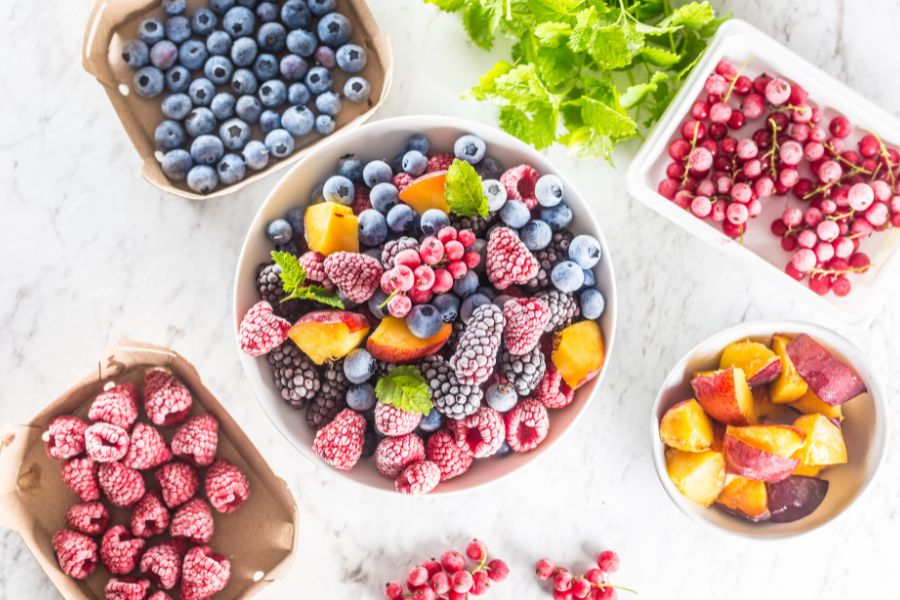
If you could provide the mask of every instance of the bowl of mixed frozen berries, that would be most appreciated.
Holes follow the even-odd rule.
[[[465,490],[506,475],[542,453],[569,428],[595,392],[615,335],[615,289],[607,245],[583,198],[540,154],[517,140],[487,126],[452,118],[425,116],[381,120],[335,140],[294,167],[272,192],[251,224],[238,265],[235,292],[235,322],[243,366],[268,415],[298,449],[365,485],[411,494]]]

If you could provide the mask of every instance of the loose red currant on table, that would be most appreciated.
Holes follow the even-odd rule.
[[[550,559],[544,558],[538,561],[535,568],[536,575],[543,580],[549,579],[553,574],[555,570],[555,564]]]

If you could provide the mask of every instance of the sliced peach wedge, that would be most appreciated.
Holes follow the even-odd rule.
[[[845,442],[840,428],[823,415],[819,414],[801,415],[792,425],[807,434],[803,446],[794,453],[793,457],[799,460],[801,465],[812,467],[820,467],[847,463],[848,457]]]
[[[372,356],[379,360],[394,363],[408,363],[433,354],[439,351],[448,340],[452,332],[452,325],[444,323],[436,334],[430,338],[418,338],[409,329],[404,319],[388,316],[381,321],[367,341],[366,348]]]
[[[712,418],[729,425],[748,425],[756,422],[753,397],[742,368],[730,367],[722,370],[697,373],[691,381],[691,385],[698,401],[703,408]]]
[[[745,478],[772,482],[776,482],[788,477],[800,462],[794,455],[803,445],[806,435],[801,429],[786,425],[754,425],[742,427],[728,427],[725,434],[723,446],[728,472]]]
[[[420,176],[399,193],[400,200],[407,204],[421,216],[428,209],[437,208],[448,214],[450,209],[445,196],[446,171],[436,171]]]
[[[327,256],[338,251],[353,252],[359,252],[358,229],[358,221],[351,208],[332,202],[323,202],[307,207],[304,217],[304,229],[309,249]]]
[[[808,388],[807,384],[797,372],[787,352],[787,347],[791,340],[789,336],[782,334],[777,334],[772,337],[772,349],[781,360],[781,371],[777,378],[772,382],[770,393],[772,402],[777,404],[790,403],[800,398],[806,393]]]
[[[572,324],[557,333],[554,339],[551,359],[565,382],[570,388],[575,389],[598,375],[604,362],[605,352],[602,332],[597,322],[592,320],[584,320]]]
[[[741,340],[727,345],[721,355],[719,368],[737,367],[743,370],[748,382],[751,387],[768,383],[777,378],[781,371],[781,360],[775,353],[764,344],[747,340]]]
[[[690,452],[701,452],[709,449],[714,441],[713,427],[709,418],[695,399],[688,399],[677,404],[668,409],[661,420],[659,430],[661,440],[668,446],[680,450]]]
[[[824,402],[811,390],[809,390],[800,398],[790,403],[788,406],[804,414],[822,414],[836,424],[840,424],[843,420],[843,413],[841,405],[830,406]]]
[[[726,486],[716,501],[716,505],[727,513],[743,518],[752,522],[761,522],[767,520],[771,516],[768,507],[768,495],[766,482],[738,477],[734,477]]]
[[[308,313],[299,319],[288,332],[289,338],[315,363],[320,365],[328,361],[344,357],[352,350],[359,346],[370,330],[370,324],[365,316],[356,312],[339,310],[321,310]]]
[[[667,471],[671,480],[676,487],[684,496],[697,503],[707,507],[712,505],[724,487],[726,476],[724,459],[721,452],[709,451],[696,453],[692,452],[686,452],[672,448],[668,448],[665,453]]]

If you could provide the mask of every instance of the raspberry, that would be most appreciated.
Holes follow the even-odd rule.
[[[493,229],[489,235],[486,258],[486,267],[489,280],[500,290],[505,289],[514,284],[524,284],[537,274],[539,267],[537,260],[513,231],[506,227],[499,226]]]
[[[146,599],[148,600],[172,600],[171,596],[161,590],[154,593]]]
[[[527,354],[537,345],[551,317],[549,306],[542,300],[535,298],[521,298],[505,302],[503,313],[506,320],[506,326],[504,330],[503,341],[510,353],[517,355]]]
[[[101,421],[113,424],[128,430],[134,424],[138,417],[138,390],[134,384],[127,382],[115,386],[99,394],[93,401],[89,410],[88,417],[93,421]]]
[[[393,183],[396,188],[401,192],[407,187],[414,181],[414,177],[407,173],[401,172],[394,175],[393,179]]]
[[[287,338],[287,333],[291,326],[290,322],[274,314],[272,307],[268,302],[259,301],[246,313],[239,327],[238,338],[240,348],[246,353],[255,357],[262,356],[281,345]]]
[[[354,200],[352,204],[352,210],[355,215],[357,215],[366,210],[372,208],[368,189],[361,185],[357,185],[355,188],[355,193]]]
[[[501,334],[505,324],[505,319],[500,308],[493,304],[485,304],[475,309],[458,341],[456,348],[449,361],[450,366],[454,369],[457,379],[464,384],[481,384],[488,380],[495,366],[497,354],[501,344]]]
[[[505,427],[503,417],[499,412],[487,406],[483,406],[474,414],[457,421],[451,421],[448,428],[454,435],[457,444],[467,447],[476,459],[491,456],[497,452],[503,443],[505,436]]]
[[[192,398],[189,390],[171,374],[162,370],[154,369],[147,372],[144,377],[144,408],[151,422],[156,426],[165,427],[176,425],[186,418],[192,405]]]
[[[69,528],[78,532],[93,536],[100,535],[107,528],[109,521],[109,513],[105,506],[100,502],[91,502],[71,505],[66,511],[65,516],[66,523]]]
[[[124,525],[115,525],[104,533],[100,547],[100,553],[103,564],[110,573],[116,575],[127,574],[136,568],[137,563],[146,543],[144,539],[132,536]]]
[[[238,509],[249,497],[251,492],[249,482],[244,473],[235,465],[224,459],[219,459],[212,464],[206,472],[205,481],[205,493],[212,507],[220,513],[230,513]]]
[[[66,486],[83,501],[87,502],[97,500],[102,496],[98,480],[98,463],[89,458],[73,458],[61,465],[61,477]]]
[[[299,259],[300,264],[305,268],[307,280],[321,284],[327,281],[327,277],[325,272],[324,265],[325,256],[315,251],[306,251]]]
[[[147,579],[140,579],[133,577],[123,577],[121,578],[112,578],[107,581],[104,590],[106,600],[145,600],[150,583]]]
[[[81,580],[86,579],[96,568],[98,560],[98,550],[96,542],[88,536],[78,532],[67,530],[60,530],[55,533],[52,539],[52,543],[61,569],[66,575]]]
[[[170,508],[174,508],[193,498],[199,488],[200,482],[198,473],[191,465],[175,462],[166,464],[155,471],[155,477],[159,485],[164,503]]]
[[[172,589],[177,583],[181,575],[181,565],[187,545],[180,540],[172,540],[148,548],[141,557],[139,564],[139,572],[145,576],[156,586],[166,590]]]
[[[532,450],[542,443],[546,437],[549,430],[549,418],[546,408],[536,400],[523,400],[505,415],[506,429],[506,441],[515,452],[527,452]]]
[[[355,465],[361,456],[363,447],[366,425],[366,421],[363,416],[350,409],[345,409],[336,415],[333,421],[317,432],[313,444],[313,451],[328,464],[340,470],[349,470]]]
[[[428,493],[434,489],[439,483],[441,476],[441,471],[435,462],[424,460],[420,460],[405,467],[396,479],[395,484],[396,491],[405,495],[423,495]]]
[[[404,435],[395,437],[386,437],[380,441],[375,451],[376,468],[385,478],[395,479],[403,469],[412,463],[425,459],[425,447],[421,437],[413,433]]]
[[[172,455],[163,437],[153,426],[143,423],[137,423],[132,431],[128,451],[123,460],[128,467],[139,470],[152,469],[171,460]]]
[[[549,409],[556,409],[563,408],[571,403],[574,398],[574,391],[564,382],[560,373],[552,362],[548,362],[544,375],[534,392],[534,399]]]
[[[219,425],[218,421],[211,415],[200,415],[190,419],[180,426],[172,438],[171,445],[173,454],[199,467],[205,467],[211,464],[215,458],[218,437],[217,433]]]
[[[409,249],[419,250],[419,243],[415,238],[409,237],[401,237],[395,240],[390,240],[386,242],[382,251],[381,260],[382,267],[386,270],[395,267],[394,259],[402,250]]]
[[[129,436],[127,431],[121,427],[106,422],[98,422],[88,427],[85,431],[85,445],[88,455],[97,462],[106,463],[120,460],[126,455],[129,445]]]
[[[441,429],[433,434],[426,444],[426,456],[429,461],[433,461],[438,467],[440,471],[440,481],[445,481],[465,473],[470,467],[475,458],[467,446],[461,446],[456,443],[454,436],[448,429]]]
[[[198,600],[205,599],[222,590],[226,585],[230,577],[230,563],[224,556],[215,553],[207,546],[198,546],[187,551],[182,564],[182,578],[180,588],[182,600]]]
[[[538,204],[535,195],[535,185],[540,177],[540,173],[530,165],[524,164],[509,169],[501,175],[500,180],[506,189],[508,200],[522,200],[530,210],[534,209]]]
[[[101,489],[106,497],[114,506],[123,507],[129,507],[135,504],[145,493],[145,485],[141,473],[119,462],[101,464],[98,473],[98,479]]]
[[[425,173],[429,173],[437,171],[444,171],[448,170],[454,159],[453,155],[445,153],[438,154],[433,154],[429,155]]]
[[[65,460],[80,455],[85,449],[85,432],[88,427],[87,423],[78,417],[66,415],[53,418],[48,427],[49,438],[47,442],[47,453],[51,458]]]
[[[327,256],[324,262],[324,268],[328,277],[347,298],[356,303],[364,303],[371,297],[378,288],[383,271],[377,259],[366,254],[347,252],[336,252]]]
[[[170,513],[157,492],[147,492],[138,502],[133,509],[130,520],[131,531],[133,535],[143,538],[148,538],[163,533],[168,529],[171,518]]]
[[[380,402],[375,406],[374,419],[375,430],[383,435],[390,436],[401,436],[410,433],[415,430],[421,420],[422,415],[418,413],[405,411],[391,405]]]
[[[194,544],[206,544],[212,539],[214,532],[213,516],[209,505],[202,499],[196,498],[181,506],[173,515],[169,532],[174,538],[182,538]]]

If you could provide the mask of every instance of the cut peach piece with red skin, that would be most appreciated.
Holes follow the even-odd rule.
[[[798,476],[792,476],[782,481],[768,485],[768,504],[771,515],[770,522],[783,523],[796,521],[814,512],[825,498],[829,485],[828,481],[812,477]]]
[[[702,407],[712,418],[728,425],[748,425],[756,422],[752,394],[743,371],[739,368],[732,367],[722,370],[698,373],[690,382],[697,399]]]
[[[787,346],[792,339],[784,334],[775,334],[772,338],[771,345],[773,350],[780,359],[781,365],[781,372],[771,384],[770,389],[770,394],[772,402],[779,404],[792,402],[802,397],[807,391],[808,387],[806,383],[797,372],[787,352]]]
[[[712,424],[709,418],[695,399],[691,399],[680,402],[668,409],[661,420],[659,430],[661,440],[668,446],[680,450],[690,452],[700,452],[710,449],[714,439]]]
[[[767,520],[771,517],[768,507],[768,495],[766,483],[762,481],[748,479],[740,477],[734,477],[726,486],[716,501],[716,506],[728,513],[755,523]]]
[[[738,367],[744,371],[748,384],[752,387],[769,383],[777,378],[781,371],[781,360],[775,353],[764,344],[747,340],[743,340],[726,345],[721,355],[719,368]]]
[[[446,213],[450,213],[450,208],[446,200],[445,189],[447,171],[436,171],[424,175],[416,179],[399,193],[400,200],[407,204],[417,212],[420,216],[429,209],[436,208]]]
[[[314,363],[321,365],[327,361],[342,358],[361,344],[370,329],[369,320],[363,315],[352,311],[334,310],[321,310],[308,313],[299,319],[288,332],[289,337]]]
[[[720,494],[725,484],[725,460],[720,452],[709,451],[696,453],[690,452],[685,452],[672,448],[667,448],[665,454],[667,472],[672,482],[682,495],[695,502],[707,507],[711,505]]]
[[[408,363],[436,353],[442,348],[449,338],[452,332],[452,326],[446,323],[442,324],[437,334],[429,338],[418,338],[409,329],[404,319],[388,316],[380,322],[367,341],[366,348],[373,357],[386,362],[397,363]]]
[[[745,478],[770,482],[780,481],[789,476],[799,463],[798,459],[792,457],[795,452],[801,448],[805,439],[805,433],[800,429],[786,425],[753,425],[744,427],[727,427],[723,443],[723,448],[728,472]]]
[[[826,348],[806,334],[800,334],[787,345],[787,353],[798,373],[822,401],[831,406],[839,405],[850,400],[867,391],[866,385],[854,369],[838,359]]]
[[[793,457],[799,459],[801,465],[820,467],[847,463],[848,459],[847,450],[841,429],[826,417],[820,414],[811,414],[798,417],[795,421],[793,426],[805,432],[806,438],[803,446],[794,453]]]

